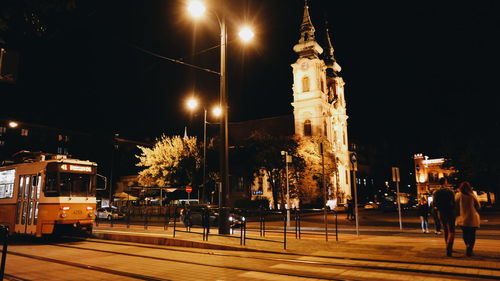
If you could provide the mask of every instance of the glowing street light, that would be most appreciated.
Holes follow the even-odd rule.
[[[195,18],[200,18],[204,13],[206,9],[206,8],[203,2],[201,1],[193,0],[188,3],[188,7],[187,7],[189,14]]]
[[[193,110],[197,108],[198,106],[198,101],[196,99],[192,98],[190,98],[187,102],[187,106],[189,110]]]
[[[17,128],[19,124],[19,123],[14,121],[10,121],[8,124],[10,128]]]
[[[246,42],[250,42],[253,38],[255,34],[254,33],[250,27],[246,26],[241,29],[240,30],[238,34],[241,40],[246,43]]]
[[[213,115],[217,117],[221,116],[222,114],[222,109],[218,106],[216,107],[214,107],[212,111]]]

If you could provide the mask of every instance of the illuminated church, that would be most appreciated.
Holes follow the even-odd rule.
[[[310,18],[308,5],[306,1],[302,23],[300,27],[300,39],[293,49],[299,56],[296,62],[292,64],[293,72],[293,99],[295,134],[302,136],[324,136],[331,142],[337,163],[338,173],[332,176],[331,181],[338,184],[337,188],[346,196],[351,194],[350,183],[349,160],[346,105],[344,94],[344,81],[339,74],[341,68],[334,58],[334,49],[332,45],[328,29],[326,29],[326,53],[315,39],[315,29]]]
[[[332,45],[328,29],[325,33],[326,51],[316,41],[315,29],[312,23],[309,13],[309,8],[306,1],[304,8],[303,18],[300,28],[300,37],[293,49],[298,55],[296,62],[292,64],[293,80],[293,115],[274,117],[242,122],[238,124],[234,123],[230,131],[233,137],[237,139],[243,139],[251,130],[259,130],[269,132],[275,135],[297,135],[303,137],[323,137],[329,140],[337,166],[337,172],[327,176],[326,182],[329,187],[329,199],[338,198],[338,202],[345,202],[351,194],[350,166],[348,144],[346,104],[344,93],[344,82],[340,74],[341,68],[334,58],[334,49]],[[265,175],[259,175],[251,185],[252,199],[267,198],[272,202],[272,190]],[[300,204],[297,198],[291,198],[291,208]]]

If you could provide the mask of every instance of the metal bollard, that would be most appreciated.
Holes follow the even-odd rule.
[[[298,219],[297,210],[295,207],[294,211],[295,227],[295,237],[297,240],[298,236]]]
[[[263,221],[263,235],[261,236],[265,237],[266,231],[266,222],[265,218],[266,220],[265,214],[264,212]]]
[[[244,222],[244,232],[243,245],[247,246],[246,245],[246,232],[247,234],[246,220]]]
[[[176,227],[177,215],[177,211],[178,207],[176,206],[174,210],[174,221],[173,232],[173,236],[175,239],[176,231]]]
[[[164,229],[165,231],[168,230],[168,227],[170,219],[170,206],[166,206],[165,218],[164,225]]]
[[[336,240],[338,243],[338,226],[337,213],[336,211],[332,211],[334,212],[335,220],[335,230]]]
[[[283,210],[282,213],[283,213],[284,229],[284,248],[286,251],[287,236],[286,238],[287,232],[287,221],[286,210]]]
[[[130,206],[128,206],[127,211],[127,222],[126,227],[129,228],[130,228]]]
[[[0,280],[3,280],[4,276],[5,267],[7,251],[9,234],[9,229],[7,226],[1,225],[0,226],[0,237],[3,238],[3,245],[1,262],[0,271]]]
[[[240,224],[240,245],[243,245],[243,224],[244,223]]]
[[[325,205],[324,210],[324,216],[325,232],[325,241],[328,242],[328,222],[327,209]]]

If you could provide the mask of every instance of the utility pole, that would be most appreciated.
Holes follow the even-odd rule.
[[[397,167],[392,167],[392,178],[393,182],[396,182],[396,191],[397,195],[396,197],[398,208],[398,212],[399,220],[400,230],[403,230],[402,223],[401,209],[400,200],[400,196],[399,187],[400,177],[399,168]]]

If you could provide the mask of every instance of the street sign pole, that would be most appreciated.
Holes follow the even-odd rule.
[[[401,209],[400,200],[400,196],[399,185],[400,179],[399,168],[397,167],[392,167],[392,177],[394,182],[396,182],[397,202],[398,208],[398,212],[400,229],[401,231],[403,230],[402,223]]]
[[[351,155],[350,159],[352,164],[353,177],[352,182],[353,180],[354,194],[355,215],[356,229],[356,233],[358,237],[359,235],[359,220],[358,207],[357,188],[356,179],[357,161],[357,157],[355,152],[354,151]]]
[[[286,216],[287,214],[286,221],[286,226],[289,227],[290,225],[290,197],[289,188],[288,169],[288,163],[292,163],[290,154],[289,156],[287,152],[288,151],[281,151],[281,154],[285,156],[285,163],[286,183],[286,187],[287,197],[286,202],[287,200]]]
[[[192,191],[192,187],[191,186],[187,186],[186,189],[187,194],[188,192],[188,202],[190,199],[190,195]]]

